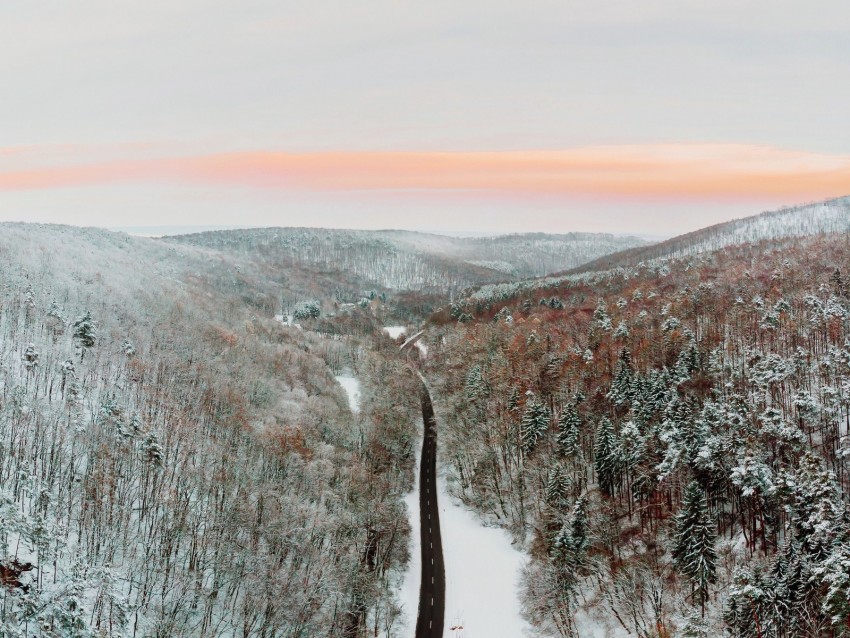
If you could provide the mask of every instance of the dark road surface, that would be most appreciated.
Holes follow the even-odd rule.
[[[420,474],[420,500],[422,577],[420,591],[420,598],[415,638],[442,638],[443,633],[445,602],[445,578],[436,487],[436,456],[437,450],[436,439],[437,431],[431,399],[424,382],[422,388],[422,408],[424,432]]]

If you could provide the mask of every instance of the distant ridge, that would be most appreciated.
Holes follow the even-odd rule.
[[[458,290],[473,285],[540,276],[574,267],[612,252],[646,244],[644,240],[635,237],[596,233],[578,233],[558,234],[533,233],[480,237],[462,238],[405,230],[359,230],[275,227],[217,231],[165,237],[165,241],[176,242],[260,258],[280,272],[299,266],[344,272],[360,280],[367,287],[377,286],[395,290],[436,291]]]
[[[131,235],[147,237],[160,237],[214,231],[232,230],[252,228],[251,226],[237,225],[158,225],[154,226],[132,226],[110,227],[106,229],[118,232],[123,232]]]
[[[850,232],[850,195],[818,202],[783,208],[714,225],[647,246],[638,246],[609,254],[575,267],[568,273],[581,273],[635,265],[639,263],[659,259],[684,256],[721,249],[728,246],[793,237],[840,232]]]

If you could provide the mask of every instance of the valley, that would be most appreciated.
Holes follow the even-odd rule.
[[[402,252],[397,235],[290,230],[226,231],[157,240],[71,227],[6,224],[0,237],[2,381],[0,416],[4,590],[3,624],[22,635],[341,637],[526,636],[701,636],[724,631],[741,636],[840,636],[846,615],[844,577],[848,482],[848,330],[850,326],[846,199],[742,221],[608,257],[562,274],[517,275],[533,267],[519,257],[533,239],[516,237],[516,252],[478,243],[452,254],[456,239]],[[469,257],[494,258],[512,267],[485,273]],[[537,246],[567,241],[534,237]]]

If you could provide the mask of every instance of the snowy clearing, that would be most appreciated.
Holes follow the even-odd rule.
[[[277,314],[279,315],[275,315],[275,319],[284,325],[297,328],[302,329],[301,325],[293,321],[293,315],[291,314],[285,316],[281,314]]]
[[[406,334],[407,328],[403,326],[385,326],[382,330],[392,339],[398,339],[402,334]]]
[[[359,379],[351,375],[347,374],[345,375],[336,375],[335,378],[345,391],[348,398],[349,405],[351,412],[357,414],[360,409],[360,403],[361,391]]]
[[[463,638],[519,638],[536,636],[531,627],[522,617],[518,592],[521,570],[527,558],[512,546],[509,536],[503,529],[483,527],[476,515],[448,494],[444,475],[438,477],[438,498],[440,509],[440,521],[446,573],[446,624],[443,635],[452,638],[456,636],[449,628],[457,619],[463,623]]]

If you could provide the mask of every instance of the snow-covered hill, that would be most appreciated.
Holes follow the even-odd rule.
[[[408,231],[365,231],[297,228],[271,228],[207,232],[166,238],[168,242],[207,247],[261,259],[283,271],[298,267],[317,269],[327,274],[334,273],[341,282],[356,282],[362,287],[370,286],[394,290],[430,291],[444,293],[471,285],[541,275],[574,267],[608,253],[645,244],[642,239],[604,234],[574,233],[563,235],[523,234],[494,237],[460,238]]]
[[[635,265],[641,262],[662,258],[679,257],[716,250],[729,246],[778,239],[850,231],[850,196],[821,202],[785,208],[719,224],[648,246],[638,247],[607,255],[579,266],[573,271],[583,272]]]
[[[391,629],[396,609],[389,578],[403,566],[407,531],[400,497],[412,476],[412,462],[404,458],[405,442],[413,431],[404,396],[416,394],[400,386],[407,378],[374,354],[352,345],[364,384],[356,414],[328,364],[333,347],[344,354],[345,344],[281,324],[273,318],[284,283],[268,280],[253,262],[200,247],[167,243],[94,229],[3,223],[0,227],[0,442],[0,635],[42,637],[147,636],[151,637],[353,635],[367,617]],[[375,384],[370,369],[380,367],[394,381]],[[362,549],[374,546],[377,556],[366,561]]]

